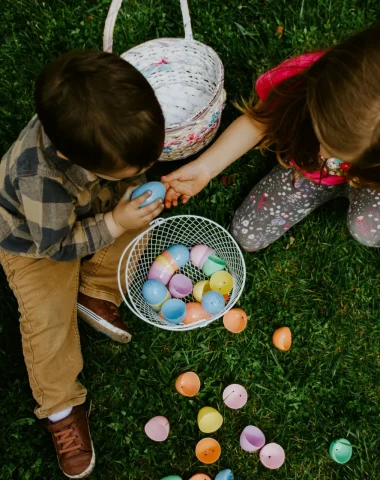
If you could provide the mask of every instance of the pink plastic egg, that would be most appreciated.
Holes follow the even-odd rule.
[[[283,464],[285,460],[285,453],[283,448],[279,444],[273,443],[269,443],[262,448],[260,452],[260,460],[264,466],[270,469],[275,469],[280,468]]]
[[[247,403],[248,395],[246,389],[242,385],[236,384],[232,384],[225,388],[223,395],[223,400],[226,405],[227,406],[232,409],[238,409],[243,407]]]
[[[215,253],[215,250],[203,244],[198,244],[191,249],[190,256],[190,260],[193,265],[201,269],[209,256]]]
[[[167,285],[172,277],[174,272],[175,271],[171,270],[161,263],[157,261],[154,261],[149,271],[148,275],[148,279],[151,280],[157,280],[161,282],[162,284]]]
[[[169,291],[174,298],[183,298],[190,294],[193,288],[191,280],[186,276],[182,274],[175,274],[171,279],[169,283]]]
[[[166,417],[162,416],[156,416],[149,420],[145,426],[144,430],[146,434],[150,439],[154,441],[159,442],[165,441],[168,437],[170,429],[169,421]]]

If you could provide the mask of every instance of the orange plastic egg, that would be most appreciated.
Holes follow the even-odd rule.
[[[211,480],[211,478],[209,476],[202,473],[198,473],[200,474],[197,474],[191,477],[190,480]]]
[[[287,351],[290,349],[292,341],[292,335],[290,329],[287,327],[281,327],[274,332],[272,339],[273,343],[275,347],[282,351]]]
[[[211,464],[217,461],[221,454],[221,447],[219,443],[215,439],[211,438],[204,438],[197,443],[196,450],[196,455],[199,461],[206,464]]]
[[[186,313],[185,318],[183,321],[184,324],[190,324],[203,320],[211,318],[211,315],[206,312],[203,308],[201,304],[196,302],[190,302],[186,304]]]
[[[200,388],[200,380],[197,374],[193,372],[187,372],[180,375],[177,379],[175,385],[177,392],[184,396],[191,397],[195,396],[199,392]]]
[[[242,309],[236,308],[232,309],[225,314],[223,318],[223,322],[226,329],[233,333],[240,333],[246,328],[248,319],[247,315]]]

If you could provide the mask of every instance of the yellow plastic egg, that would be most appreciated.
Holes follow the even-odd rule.
[[[281,327],[274,332],[272,339],[273,343],[275,347],[282,351],[287,351],[290,349],[292,341],[292,335],[290,329],[287,327]]]
[[[223,423],[223,418],[221,414],[215,409],[211,407],[204,407],[199,411],[197,421],[198,419],[198,425],[200,430],[204,433],[210,433],[214,432],[220,428]]]
[[[195,284],[193,290],[193,295],[196,301],[200,303],[201,303],[203,297],[205,293],[211,291],[210,282],[207,280],[202,280]]]
[[[220,271],[215,273],[211,276],[210,283],[211,290],[217,291],[223,295],[228,294],[231,292],[234,283],[231,274],[225,271]]]

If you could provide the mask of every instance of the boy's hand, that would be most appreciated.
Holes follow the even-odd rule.
[[[166,208],[178,205],[178,198],[182,196],[182,203],[186,203],[190,198],[198,193],[208,184],[212,177],[208,172],[205,166],[205,164],[197,161],[194,161],[161,178],[167,189],[167,192],[165,198],[165,204]]]
[[[163,200],[159,199],[152,203],[144,207],[139,208],[150,196],[152,192],[146,192],[142,195],[130,201],[127,200],[127,194],[132,192],[129,190],[125,196],[121,199],[112,212],[112,216],[115,223],[124,230],[133,230],[140,229],[149,225],[149,223],[161,213],[164,208]]]

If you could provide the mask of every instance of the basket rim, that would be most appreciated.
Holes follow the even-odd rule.
[[[228,311],[232,309],[239,299],[244,289],[246,281],[246,267],[244,258],[240,247],[229,231],[215,221],[208,218],[197,215],[176,215],[168,218],[164,218],[160,217],[154,220],[148,228],[134,239],[125,249],[119,261],[118,274],[118,283],[120,292],[126,304],[137,317],[149,324],[162,329],[172,331],[186,331],[204,327],[224,316]],[[123,259],[127,251],[130,250],[125,269],[127,271],[130,263],[132,251],[143,236],[150,232],[161,225],[175,219],[182,219],[180,218],[193,219],[197,219],[211,223],[225,231],[235,245],[241,260],[243,272],[243,277],[240,289],[238,291],[235,298],[232,303],[228,305],[228,308],[224,308],[221,313],[216,315],[209,319],[200,321],[192,324],[163,324],[154,322],[146,318],[139,310],[136,306],[131,294],[128,282],[126,282],[126,294],[128,294],[129,301],[126,299],[120,277],[121,267]]]
[[[223,94],[224,86],[224,67],[220,57],[214,49],[207,45],[194,39],[190,40],[185,38],[164,37],[161,38],[149,40],[131,48],[120,55],[124,60],[129,61],[123,57],[129,53],[137,50],[146,45],[160,41],[165,41],[187,43],[194,43],[203,47],[210,51],[217,61],[218,65],[218,81],[213,96],[207,104],[195,113],[180,123],[170,125],[165,127],[165,132],[170,132],[177,131],[188,126],[183,124],[196,120],[213,106],[220,95]]]

